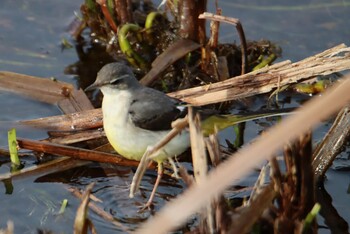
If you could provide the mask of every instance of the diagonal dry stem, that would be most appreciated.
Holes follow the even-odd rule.
[[[139,187],[142,178],[148,165],[152,159],[152,155],[162,148],[164,146],[170,141],[185,128],[188,124],[188,120],[187,115],[185,118],[174,121],[172,125],[173,129],[159,142],[154,146],[148,148],[142,157],[139,165],[136,171],[131,184],[129,197],[133,197],[134,195],[137,191]]]
[[[231,185],[232,181],[236,181],[245,176],[255,167],[259,165],[264,161],[270,159],[277,150],[281,148],[285,144],[295,139],[303,133],[313,128],[323,120],[333,114],[350,101],[350,77],[349,75],[336,85],[328,90],[321,96],[316,97],[312,99],[302,107],[299,110],[295,115],[288,117],[275,126],[268,130],[265,134],[250,145],[241,149],[240,151],[226,161],[210,172],[205,182],[193,185],[179,197],[171,202],[165,207],[153,218],[144,223],[137,231],[137,233],[167,233],[183,223],[191,215],[210,202],[210,200],[222,193],[227,186]],[[255,160],[247,160],[254,157]]]

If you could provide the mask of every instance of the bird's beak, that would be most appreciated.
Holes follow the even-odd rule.
[[[87,91],[91,91],[96,89],[100,87],[100,84],[99,84],[95,82],[83,90],[86,92]]]

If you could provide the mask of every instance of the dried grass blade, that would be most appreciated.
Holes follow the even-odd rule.
[[[154,60],[152,64],[152,68],[140,81],[141,84],[145,85],[149,85],[156,80],[157,76],[173,63],[184,56],[188,53],[200,47],[200,45],[190,40],[186,39],[180,39],[170,46],[160,55]]]

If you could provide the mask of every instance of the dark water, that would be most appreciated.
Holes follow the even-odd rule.
[[[133,199],[128,199],[128,191],[134,168],[111,168],[111,166],[92,163],[86,166],[51,175],[31,176],[27,178],[4,182],[0,189],[0,228],[5,226],[8,220],[13,220],[16,233],[35,233],[37,229],[51,230],[57,233],[71,233],[76,210],[80,202],[66,190],[71,186],[83,188],[92,181],[98,182],[93,190],[95,195],[105,202],[99,205],[130,228],[135,228],[140,222],[148,217],[149,213],[137,213],[138,207],[146,201],[156,177],[156,173],[151,171],[146,174],[141,185],[141,192]],[[62,50],[59,44],[63,38],[70,39],[66,31],[74,16],[74,11],[79,12],[80,1],[63,0],[59,1],[20,0],[16,1],[3,0],[0,10],[0,70],[5,70],[42,77],[53,77],[66,82],[77,84],[74,76],[64,74],[65,68],[79,59],[74,48]],[[279,44],[283,50],[283,59],[296,61],[341,43],[349,44],[350,34],[349,21],[350,1],[309,1],[294,1],[291,7],[287,1],[276,1],[256,3],[243,1],[227,1],[218,3],[223,9],[223,15],[239,18],[243,25],[247,38],[251,40],[268,39]],[[32,101],[16,95],[0,92],[0,121],[28,119],[60,114],[57,107]],[[349,171],[349,150],[345,150],[341,155],[327,175],[326,188],[333,198],[333,205],[346,221],[350,221],[349,195],[347,191],[350,183]],[[168,200],[180,193],[185,185],[167,176],[162,182],[155,201],[157,210]],[[246,143],[272,123],[266,120],[247,123],[245,140]],[[99,233],[108,233],[120,230],[91,212],[90,216]],[[225,42],[239,41],[234,27],[230,25],[221,24],[221,40]],[[34,132],[30,130],[19,130],[18,136],[34,139],[40,139],[46,136],[45,132]],[[0,130],[0,146],[6,147],[8,126],[1,125]],[[315,144],[328,129],[329,124],[326,124],[314,131]],[[8,173],[10,165],[0,155],[0,173]],[[240,186],[253,186],[257,172],[241,182]],[[64,198],[70,202],[64,215],[58,215],[60,204]],[[232,128],[220,134],[221,140],[232,138]],[[27,167],[34,165],[35,161],[31,158],[24,160]],[[293,101],[289,106],[296,106],[299,101]],[[323,233],[330,233],[326,228],[319,231]],[[324,221],[320,218],[320,225]],[[257,99],[255,104],[260,104]]]

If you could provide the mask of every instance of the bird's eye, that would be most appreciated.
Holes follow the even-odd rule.
[[[118,78],[114,80],[111,80],[110,84],[113,85],[117,85],[121,83],[122,83],[123,79],[119,78]]]

